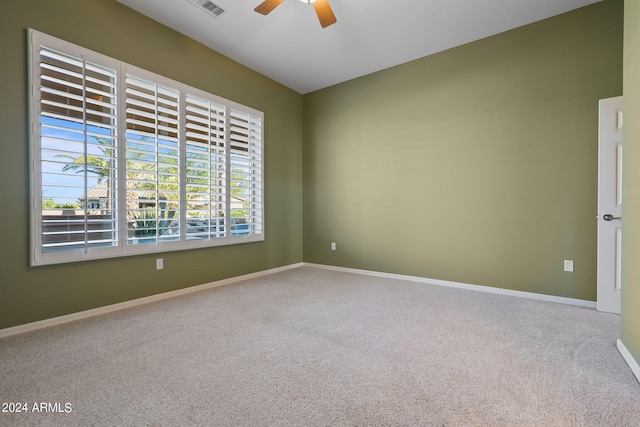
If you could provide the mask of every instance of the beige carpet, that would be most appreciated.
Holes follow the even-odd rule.
[[[0,413],[0,425],[131,426],[308,426],[640,426],[640,385],[615,348],[619,317],[577,307],[305,267],[61,326],[0,340],[0,402],[27,402],[28,413]],[[42,402],[55,412],[33,413],[33,404]]]

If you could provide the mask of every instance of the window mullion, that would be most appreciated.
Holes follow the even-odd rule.
[[[84,198],[85,202],[83,208],[84,238],[84,252],[88,253],[89,246],[88,223],[88,163],[88,149],[87,108],[87,99],[86,101],[87,92],[86,59],[82,56],[82,115],[83,137],[83,161],[84,165],[83,170],[84,192]]]
[[[179,149],[179,158],[180,160],[179,167],[179,239],[182,243],[186,241],[187,197],[187,163],[186,110],[186,89],[181,85],[180,90],[178,110],[179,132],[178,131]]]
[[[208,144],[208,176],[207,183],[209,194],[208,213],[210,220],[208,234],[208,239],[211,240],[211,218],[215,217],[216,225],[216,237],[219,236],[220,225],[222,221],[218,214],[219,197],[220,197],[219,191],[217,191],[218,172],[216,166],[219,148],[212,149],[211,145],[214,135],[213,130],[213,107],[211,101],[209,101],[209,106],[207,110],[207,115],[208,127],[207,132]]]
[[[154,131],[155,145],[154,144],[155,151],[155,246],[159,246],[160,230],[159,226],[160,222],[160,194],[159,189],[160,181],[159,168],[160,170],[159,157],[159,129],[158,131],[159,123],[159,87],[158,83],[155,83],[155,114]]]
[[[126,67],[119,64],[117,68],[116,84],[117,92],[117,103],[116,110],[117,114],[116,139],[116,159],[117,167],[116,171],[117,193],[116,205],[118,222],[118,243],[121,253],[126,253],[128,248],[127,240],[128,230],[127,182],[126,135]]]
[[[225,160],[225,188],[224,192],[225,212],[224,216],[225,218],[225,236],[227,237],[231,236],[231,228],[232,224],[231,211],[231,173],[232,175],[231,166],[231,118],[230,109],[226,108],[225,111],[225,130],[224,134]]]
[[[220,149],[217,145],[214,150],[211,145],[215,135],[213,131],[214,122],[213,117],[213,103],[209,99],[209,107],[207,110],[207,120],[209,123],[209,129],[207,129],[207,136],[209,143],[209,169],[208,182],[207,182],[209,190],[209,218],[216,218],[216,238],[220,238],[220,226],[225,218],[220,218],[219,212],[220,210],[220,194],[218,182],[220,180],[218,168],[218,159],[220,155]],[[211,239],[211,231],[210,229],[208,239]],[[222,230],[226,230],[223,226]]]

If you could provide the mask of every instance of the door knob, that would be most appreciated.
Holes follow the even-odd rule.
[[[606,214],[602,216],[605,221],[620,220],[623,218],[621,217],[615,217],[610,214]]]

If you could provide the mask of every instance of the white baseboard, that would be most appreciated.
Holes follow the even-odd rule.
[[[640,366],[637,361],[632,355],[621,340],[619,338],[617,341],[617,347],[620,353],[625,361],[629,366],[638,381],[640,382]]]
[[[449,287],[470,290],[524,298],[564,304],[596,309],[596,302],[577,299],[520,291],[456,282],[405,275],[396,274],[349,268],[310,263],[304,263],[302,264],[306,266],[331,270],[350,273],[395,279]]]
[[[241,281],[260,277],[284,271],[301,267],[304,263],[298,263],[285,266],[248,274],[190,287],[114,304],[84,311],[16,326],[3,329],[0,329],[0,339],[10,336],[29,332],[95,316],[167,299]]]
[[[596,309],[596,303],[590,301],[519,291],[434,279],[357,269],[310,263],[303,262],[285,266],[190,287],[119,303],[97,308],[7,328],[0,330],[0,338],[33,331],[116,311],[192,293],[205,290],[224,285],[268,275],[305,266],[350,273],[395,279],[463,289],[504,295],[572,305]]]

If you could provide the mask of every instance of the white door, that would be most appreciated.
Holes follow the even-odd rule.
[[[597,310],[619,314],[621,303],[621,266],[622,236],[622,159],[623,151],[622,142],[623,112],[622,114],[623,97],[617,97],[600,100],[599,105],[598,196],[598,239],[597,262]]]

